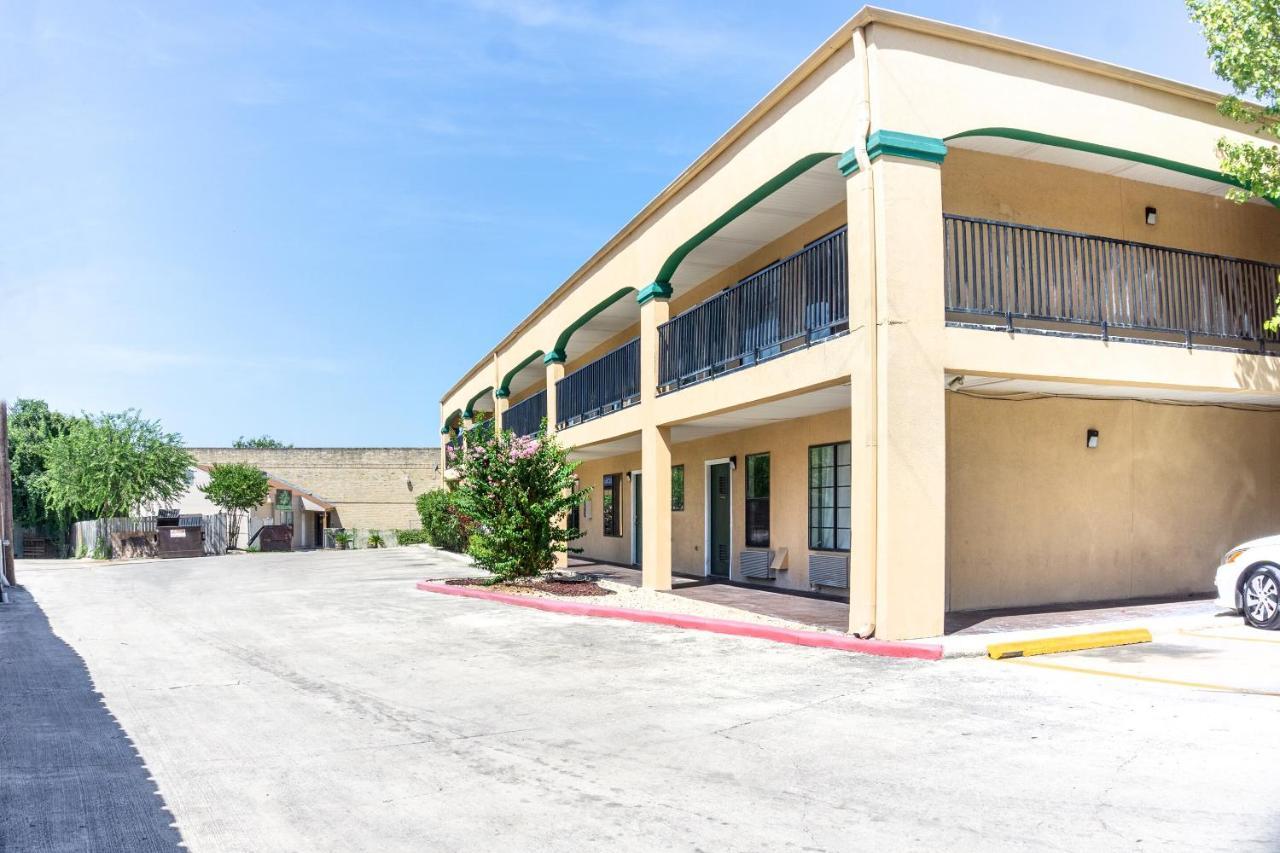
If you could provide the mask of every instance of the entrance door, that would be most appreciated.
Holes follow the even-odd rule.
[[[324,524],[323,513],[317,512],[312,514],[314,519],[312,548],[323,548],[324,542],[324,533],[323,535]]]
[[[632,499],[631,503],[633,512],[632,537],[632,564],[638,566],[642,565],[642,473],[634,472],[632,476]]]
[[[710,575],[729,579],[731,571],[731,514],[730,497],[731,493],[730,468],[729,463],[721,463],[708,466],[708,487],[707,491],[708,509],[708,562]]]

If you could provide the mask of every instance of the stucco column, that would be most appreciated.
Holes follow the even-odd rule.
[[[851,382],[852,449],[850,630],[892,640],[941,635],[945,608],[946,526],[943,241],[941,162],[946,150],[939,140],[881,131],[868,138],[866,166],[844,163],[848,182],[851,333],[856,343]]]
[[[543,359],[546,367],[546,415],[547,421],[546,432],[548,436],[554,435],[556,431],[557,414],[556,397],[556,383],[564,377],[565,370],[564,357],[561,353],[551,352]],[[555,568],[560,569],[567,569],[569,565],[569,553],[560,551],[556,556]],[[566,518],[563,525],[567,525]]]
[[[503,421],[505,413],[509,406],[509,395],[500,389],[493,391],[494,409],[494,427],[495,435],[503,429]]]
[[[671,588],[672,563],[671,556],[671,467],[670,428],[660,426],[653,421],[656,405],[659,354],[658,327],[669,319],[670,285],[654,284],[641,291],[637,298],[640,304],[640,394],[642,423],[641,432],[641,461],[642,481],[640,490],[642,515],[641,550],[642,585],[648,589],[667,590]]]

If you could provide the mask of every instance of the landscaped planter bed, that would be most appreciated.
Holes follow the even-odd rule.
[[[447,585],[480,587],[496,592],[514,594],[546,595],[560,597],[596,597],[614,595],[614,591],[603,587],[597,581],[568,581],[549,579],[528,580],[498,583],[488,578],[458,578],[445,581]]]

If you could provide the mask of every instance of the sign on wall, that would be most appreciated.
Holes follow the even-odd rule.
[[[291,490],[285,490],[281,489],[276,491],[275,509],[279,511],[290,512],[293,508],[293,498]]]

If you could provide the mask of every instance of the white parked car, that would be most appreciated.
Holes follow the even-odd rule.
[[[1242,612],[1246,622],[1253,627],[1272,630],[1280,629],[1280,535],[1251,540],[1238,546],[1226,553],[1216,573],[1215,583],[1218,593],[1218,601],[1223,607]]]

